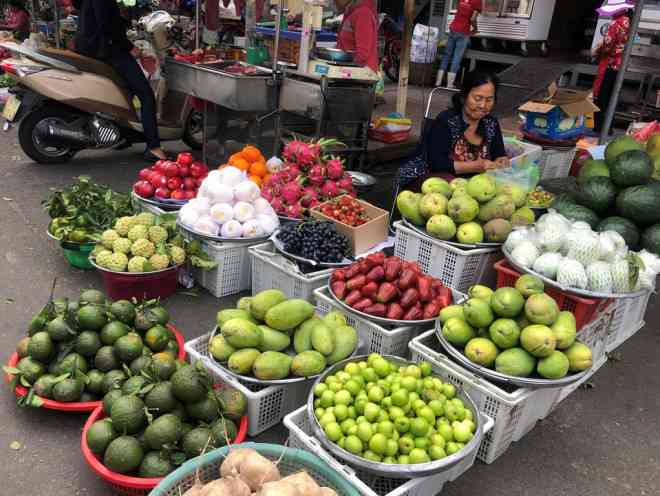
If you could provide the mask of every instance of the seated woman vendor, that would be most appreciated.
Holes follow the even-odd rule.
[[[494,75],[475,71],[466,75],[460,93],[455,95],[452,100],[453,108],[439,114],[431,125],[429,133],[426,138],[427,156],[430,175],[447,174],[458,176],[474,175],[492,169],[505,168],[510,166],[506,153],[500,127],[498,121],[491,113],[496,102],[498,81]]]

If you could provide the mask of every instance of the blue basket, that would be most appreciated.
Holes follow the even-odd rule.
[[[352,485],[320,459],[307,451],[271,444],[249,442],[216,449],[200,457],[187,462],[168,476],[155,488],[151,492],[149,496],[179,496],[192,487],[198,469],[200,480],[205,483],[218,479],[221,465],[230,450],[241,448],[251,448],[272,461],[279,460],[278,469],[283,477],[305,470],[321,487],[329,487],[342,496],[360,496],[360,492]]]
[[[545,138],[555,140],[562,140],[571,139],[584,134],[586,130],[585,123],[585,119],[583,115],[576,116],[574,125],[567,129],[561,131],[560,125],[563,120],[570,117],[563,112],[559,106],[547,113],[526,112],[525,117],[524,130],[529,133]],[[540,126],[538,122],[545,122],[547,126]]]

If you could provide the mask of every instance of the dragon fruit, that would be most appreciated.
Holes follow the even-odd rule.
[[[282,155],[287,162],[294,162],[303,167],[310,167],[320,158],[321,147],[316,143],[308,143],[298,140],[293,140],[285,145]]]
[[[325,197],[333,198],[339,195],[340,193],[336,182],[328,180],[323,185],[321,189],[322,193]]]
[[[575,288],[586,289],[588,285],[588,279],[583,265],[579,262],[573,259],[565,258],[558,267],[557,276],[557,282],[562,285]]]
[[[340,180],[337,183],[338,186],[340,190],[344,192],[349,193],[353,192],[353,184],[351,176],[346,174],[346,175],[342,176]]]
[[[285,208],[280,198],[279,197],[275,197],[270,201],[271,205],[277,214],[283,214],[285,210]]]
[[[303,194],[301,202],[303,207],[310,208],[314,208],[310,206],[315,200],[318,204],[318,191],[314,187],[308,186],[303,190]]]
[[[281,193],[284,200],[288,205],[292,205],[298,202],[302,195],[302,189],[299,183],[295,181],[291,181],[284,186]]]
[[[309,170],[308,178],[310,183],[316,186],[321,186],[325,182],[326,176],[326,171],[324,167],[318,164],[314,166]]]
[[[333,158],[326,163],[327,172],[328,178],[333,180],[337,180],[341,179],[344,175],[344,168],[341,159]]]
[[[286,207],[286,215],[291,218],[301,218],[303,213],[303,210],[300,204],[294,204]]]

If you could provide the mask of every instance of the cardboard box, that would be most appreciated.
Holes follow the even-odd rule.
[[[365,209],[366,215],[371,219],[364,224],[357,227],[353,227],[326,216],[320,210],[321,204],[310,211],[312,217],[316,219],[334,222],[336,227],[336,230],[347,238],[349,242],[349,247],[353,256],[361,254],[369,250],[375,246],[387,240],[389,236],[389,213],[385,210],[381,209],[362,200],[356,199]]]
[[[569,139],[584,133],[585,127],[585,116],[600,110],[592,101],[591,91],[566,88],[560,88],[553,82],[548,88],[547,96],[540,100],[528,101],[517,109],[525,114],[524,129],[528,132],[552,139]]]

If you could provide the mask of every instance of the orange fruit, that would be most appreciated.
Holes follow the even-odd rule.
[[[270,177],[270,174],[268,174],[264,176],[262,180],[262,183],[265,184],[269,181]]]
[[[249,170],[250,175],[256,175],[254,176],[264,177],[268,172],[265,162],[261,161],[257,161],[252,163]]]
[[[249,163],[245,158],[232,156],[230,159],[229,164],[243,171],[248,171],[250,167]]]
[[[247,145],[241,152],[242,156],[249,162],[251,163],[259,161],[263,159],[263,157],[259,149],[251,145]]]
[[[262,178],[258,176],[254,175],[250,175],[252,176],[249,176],[249,180],[253,182],[259,186],[260,188],[262,184]]]

